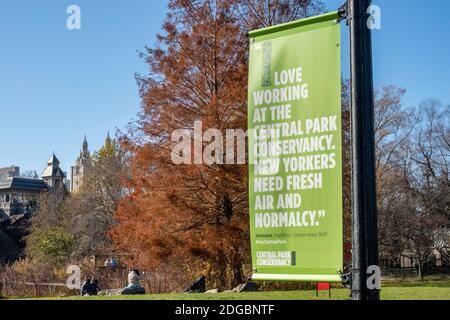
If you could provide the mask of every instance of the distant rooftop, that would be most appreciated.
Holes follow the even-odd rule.
[[[49,189],[48,185],[42,180],[25,178],[11,177],[13,178],[8,178],[0,182],[0,191],[11,190],[29,191],[34,191],[38,192],[43,191],[48,191]]]
[[[0,181],[10,177],[19,177],[20,175],[20,167],[12,165],[13,166],[2,168],[0,168]]]

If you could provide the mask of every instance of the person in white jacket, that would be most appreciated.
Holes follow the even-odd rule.
[[[141,288],[140,284],[139,286],[139,281],[144,279],[144,276],[138,271],[140,270],[132,270],[128,275],[128,288]]]

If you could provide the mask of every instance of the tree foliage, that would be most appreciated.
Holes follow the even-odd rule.
[[[401,98],[405,91],[392,87],[386,87],[377,101],[376,119],[377,137],[377,165],[378,203],[380,234],[380,256],[389,267],[400,266],[402,256],[408,257],[418,269],[420,277],[423,277],[423,269],[432,257],[433,250],[441,250],[441,257],[449,257],[449,247],[437,247],[435,238],[442,228],[450,225],[449,215],[450,191],[449,173],[450,149],[448,143],[450,118],[448,107],[435,100],[425,100],[417,110],[405,110],[401,104]]]
[[[117,205],[122,194],[122,181],[125,168],[122,155],[117,142],[108,136],[103,147],[93,155],[91,164],[85,171],[81,188],[78,193],[69,195],[64,189],[52,190],[40,197],[39,208],[32,220],[31,230],[27,242],[27,253],[28,257],[39,260],[49,260],[56,265],[72,260],[78,261],[98,251],[108,249],[112,246],[108,233],[115,223],[114,214],[117,209]]]

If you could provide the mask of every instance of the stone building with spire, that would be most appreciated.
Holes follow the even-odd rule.
[[[6,177],[0,178],[0,223],[14,219],[31,216],[36,209],[39,196],[41,193],[62,188],[66,191],[64,182],[66,176],[59,166],[60,162],[53,152],[47,162],[47,166],[41,175],[42,179],[28,178],[20,177],[20,173]]]
[[[76,161],[74,166],[71,167],[70,192],[75,193],[79,191],[81,187],[84,174],[91,164],[91,157],[86,136],[85,137],[82,145],[82,149],[79,156]]]
[[[53,152],[47,162],[47,166],[41,175],[42,179],[28,178],[20,177],[20,172],[18,167],[12,167],[7,170],[2,170],[7,173],[0,177],[0,263],[14,261],[23,256],[25,244],[25,237],[28,233],[31,218],[38,208],[38,203],[40,195],[51,190],[62,190],[66,193],[65,176],[66,176],[60,167],[60,162]]]

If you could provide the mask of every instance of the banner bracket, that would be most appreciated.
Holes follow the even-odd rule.
[[[344,20],[347,20],[347,22],[349,18],[348,13],[348,1],[346,1],[343,5],[339,7],[337,12],[338,12],[339,19],[336,20],[339,22],[340,22]]]

